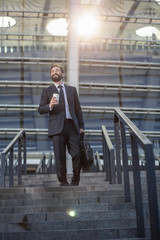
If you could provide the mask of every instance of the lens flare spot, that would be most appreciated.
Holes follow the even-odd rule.
[[[70,210],[69,209],[68,214],[70,217],[75,217],[76,215],[76,214],[75,210]]]
[[[94,36],[97,32],[99,28],[99,23],[96,17],[97,16],[95,16],[91,13],[86,13],[82,15],[79,19],[77,23],[77,29],[80,36],[85,37],[90,37]]]

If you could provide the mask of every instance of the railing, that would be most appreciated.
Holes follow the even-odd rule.
[[[41,159],[37,167],[36,172],[36,173],[49,174],[55,173],[55,168],[54,164],[52,160],[53,160],[52,157],[52,153],[50,153],[50,156],[49,154],[47,165],[46,162],[46,155],[43,153],[41,157]]]
[[[18,164],[17,168],[18,180],[18,184],[21,184],[22,168],[22,148],[23,150],[23,170],[25,175],[26,173],[26,136],[25,131],[26,130],[22,129],[9,144],[1,153],[1,188],[5,188],[5,184],[6,160],[7,155],[9,152],[9,187],[12,188],[13,188],[14,182],[13,178],[14,176],[14,163],[13,165],[14,159],[14,148],[17,142],[18,144]]]
[[[45,164],[46,157],[44,153],[43,153],[41,157],[41,159],[37,167],[36,172],[37,173],[43,173],[41,174],[45,173],[45,168],[46,162]]]
[[[100,83],[80,82],[79,84],[80,90],[84,89],[89,91],[92,90],[99,90],[106,91],[106,89],[110,90],[111,91],[120,90],[126,92],[144,92],[151,93],[149,92],[155,93],[159,93],[160,91],[160,86],[156,85],[138,85],[132,84],[134,85],[128,84],[116,84]],[[2,80],[4,81],[0,81],[0,87],[10,87],[15,88],[19,87],[32,88],[43,88],[46,86],[47,86],[51,85],[51,81],[42,82],[40,81],[21,81],[17,80],[13,81],[7,80]]]
[[[114,184],[116,183],[115,166],[114,149],[105,126],[102,126],[102,135],[103,151],[103,155],[104,163],[106,174],[106,181],[108,181],[112,184]]]
[[[52,155],[52,153],[50,153],[48,161],[46,168],[47,173],[49,174],[56,173],[56,172],[53,160]]]
[[[103,171],[103,166],[101,162],[100,156],[98,151],[96,151],[95,156],[96,156],[97,166],[97,171],[101,171],[99,172]]]
[[[146,166],[147,185],[150,221],[151,235],[152,240],[158,240],[160,235],[159,223],[159,219],[157,194],[156,181],[155,170],[155,166],[152,143],[144,135],[128,118],[119,108],[116,108],[114,114],[114,127],[115,135],[116,155],[117,179],[118,183],[122,183],[121,161],[120,157],[122,153],[123,170],[123,174],[125,195],[125,201],[131,201],[130,190],[128,167],[127,140],[126,142],[126,129],[130,132],[131,148],[131,152],[133,168],[133,178],[134,184],[135,200],[137,220],[137,233],[138,237],[144,237],[145,235],[144,223],[143,204],[142,197],[141,180],[140,173],[139,160],[138,147],[141,147],[144,151]],[[120,149],[122,150],[120,153]]]
[[[28,112],[32,111],[33,112],[37,112],[37,109],[38,105],[29,104],[25,105],[27,104],[0,104],[0,111],[15,111],[15,112],[19,111]],[[158,108],[130,108],[124,107],[120,109],[125,113],[132,114],[132,115],[136,114],[147,115],[160,115],[160,109]],[[113,107],[95,106],[82,106],[82,112],[85,113],[91,113],[95,114],[99,113],[106,114],[113,114],[115,108]]]

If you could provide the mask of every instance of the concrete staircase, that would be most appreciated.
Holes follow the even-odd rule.
[[[27,240],[31,239],[36,240],[83,240],[130,239],[139,240],[136,237],[136,213],[135,211],[133,189],[132,192],[132,203],[125,203],[123,185],[111,185],[105,181],[105,173],[81,173],[81,179],[80,186],[76,187],[59,187],[59,183],[57,180],[56,175],[31,175],[23,176],[21,186],[17,186],[13,189],[0,189],[0,240]],[[150,240],[148,212],[146,204],[145,212],[146,238],[142,239]],[[68,179],[70,179],[71,175],[68,175]],[[146,191],[144,188],[144,196]]]

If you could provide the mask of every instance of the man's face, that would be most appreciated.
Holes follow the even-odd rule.
[[[55,82],[59,82],[61,79],[62,81],[62,79],[64,75],[61,71],[62,70],[58,67],[53,67],[51,70],[50,75],[51,73],[51,79]]]

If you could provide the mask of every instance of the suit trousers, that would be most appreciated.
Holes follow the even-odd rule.
[[[79,183],[80,179],[80,171],[81,167],[80,158],[80,135],[76,130],[73,120],[67,118],[64,122],[64,126],[63,131],[59,134],[52,136],[53,146],[56,164],[56,168],[57,176],[58,180],[62,183],[67,182],[67,178],[66,159],[66,146],[68,149],[68,151],[72,158],[73,175],[72,179],[72,183]]]

